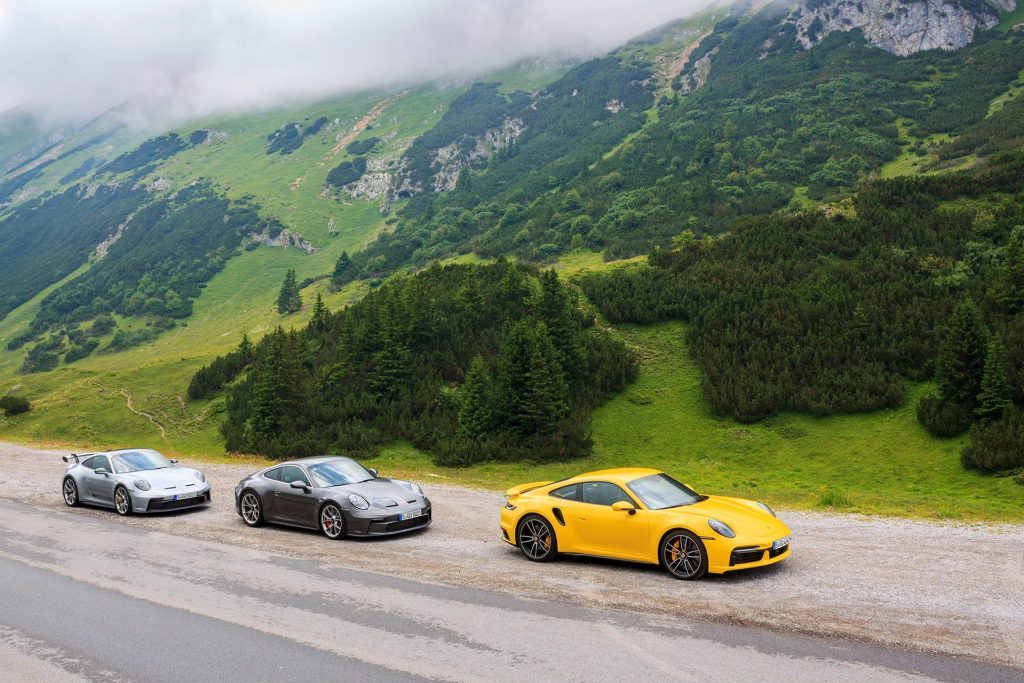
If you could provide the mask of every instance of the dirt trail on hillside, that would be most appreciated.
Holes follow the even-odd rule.
[[[435,522],[427,532],[386,540],[329,542],[318,534],[275,527],[248,529],[234,511],[233,487],[256,468],[250,464],[228,465],[185,461],[204,470],[213,487],[214,503],[205,510],[171,516],[130,518],[122,522],[137,527],[275,552],[332,566],[357,568],[402,577],[489,589],[522,596],[566,600],[593,607],[611,607],[651,614],[664,614],[830,636],[955,655],[996,663],[1024,666],[1024,526],[948,524],[836,514],[785,512],[779,514],[793,529],[793,556],[781,565],[693,582],[674,581],[656,567],[569,557],[544,565],[532,564],[501,540],[497,520],[503,495],[424,482],[434,505]],[[0,496],[37,506],[40,514],[112,518],[113,512],[95,509],[66,510],[61,498],[62,452],[0,443]]]
[[[333,147],[331,151],[320,164],[322,166],[330,159],[336,156],[343,149],[352,142],[389,107],[393,105],[410,92],[407,88],[375,104],[364,117],[359,120],[348,133],[338,140],[337,144]]]

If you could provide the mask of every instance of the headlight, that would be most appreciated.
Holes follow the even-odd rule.
[[[194,474],[199,481],[205,483],[206,479],[203,473],[195,469]]]
[[[409,490],[415,494],[420,496],[424,496],[422,488],[418,485],[414,483],[403,481],[397,481],[401,486]]]
[[[770,507],[765,504],[761,502],[757,502],[757,505],[766,512],[774,517],[778,517]]]
[[[726,538],[735,538],[735,532],[725,523],[715,519],[709,519],[708,522],[709,526],[715,531]]]
[[[150,490],[151,486],[149,482],[140,478],[139,480],[134,481],[134,486],[138,489],[142,491],[146,491]]]
[[[370,506],[369,502],[361,496],[352,493],[349,497],[349,502],[355,507],[361,510],[367,510]]]

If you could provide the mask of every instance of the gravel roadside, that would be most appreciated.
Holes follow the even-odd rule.
[[[333,543],[315,533],[274,526],[248,530],[234,511],[232,492],[237,481],[252,471],[252,466],[196,463],[206,474],[214,490],[214,503],[207,509],[157,517],[137,517],[124,520],[124,524],[308,559],[330,566],[351,567],[412,579],[495,590],[530,598],[564,600],[591,607],[608,607],[830,636],[967,657],[993,663],[1024,667],[1024,525],[971,525],[804,512],[779,512],[793,530],[794,556],[780,565],[692,582],[674,581],[656,567],[570,557],[541,567],[527,561],[500,539],[497,520],[502,495],[456,487],[427,485],[436,520],[427,532],[392,538]],[[64,452],[0,443],[0,497],[34,505],[52,514],[110,517],[114,512],[98,509],[66,510],[59,494]]]

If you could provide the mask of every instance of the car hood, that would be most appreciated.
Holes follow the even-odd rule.
[[[350,494],[357,494],[363,497],[372,504],[382,507],[397,507],[390,502],[397,503],[398,507],[422,501],[422,497],[416,494],[393,480],[386,478],[377,478],[369,481],[341,486],[336,488]]]
[[[698,513],[709,518],[714,518],[729,525],[737,534],[756,537],[789,534],[789,529],[785,524],[750,501],[722,496],[710,496],[706,499],[687,507],[689,513]]]
[[[169,467],[160,469],[127,473],[121,476],[130,481],[142,479],[150,483],[152,490],[174,490],[188,488],[204,487],[205,483],[199,481],[194,474],[195,470],[182,467]]]

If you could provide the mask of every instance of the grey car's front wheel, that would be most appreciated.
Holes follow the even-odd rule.
[[[79,498],[77,485],[72,477],[69,476],[64,479],[62,487],[63,499],[68,507],[73,507],[78,506],[80,501]]]
[[[329,538],[333,540],[337,540],[345,537],[345,524],[344,515],[340,508],[334,503],[327,503],[321,509],[319,518],[321,531]]]
[[[122,516],[128,516],[132,514],[132,503],[130,494],[125,487],[119,485],[115,490],[114,499],[115,509],[118,514]]]
[[[251,527],[258,527],[264,525],[265,519],[260,499],[253,491],[248,490],[243,493],[240,502],[240,511],[244,522]]]

